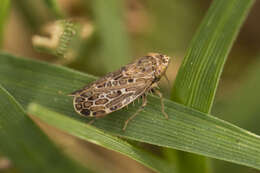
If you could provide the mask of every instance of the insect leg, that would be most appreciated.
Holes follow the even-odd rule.
[[[142,105],[131,117],[126,120],[123,128],[123,131],[125,131],[127,126],[129,122],[130,121],[135,118],[138,113],[142,111],[147,104],[147,99],[145,95],[143,95],[142,98]]]
[[[152,89],[152,91],[160,97],[161,105],[161,110],[164,115],[167,120],[168,118],[168,114],[165,112],[164,107],[163,97],[162,93],[158,90],[156,89]]]

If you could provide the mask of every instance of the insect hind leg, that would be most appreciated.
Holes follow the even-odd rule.
[[[146,95],[143,95],[142,98],[142,104],[140,108],[129,118],[126,120],[123,128],[123,131],[125,131],[129,122],[133,119],[142,111],[143,111],[143,110],[147,104],[147,100]]]

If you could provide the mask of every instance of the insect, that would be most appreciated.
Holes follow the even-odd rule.
[[[140,108],[127,120],[126,120],[124,125],[123,130],[125,130],[130,120],[132,120],[139,112],[143,110],[147,103],[147,93],[151,92],[157,94],[160,98],[162,112],[167,120],[169,116],[165,113],[163,99],[162,95],[158,89],[158,82],[165,73],[170,61],[170,57],[157,53],[150,53],[146,56],[144,56],[134,61],[134,62],[124,66],[115,72],[109,73],[103,77],[72,93],[70,95],[74,97],[73,102],[74,108],[76,112],[83,116],[92,117],[101,117],[105,116],[110,113],[118,110],[126,106],[134,101],[139,98],[142,98],[142,104]]]

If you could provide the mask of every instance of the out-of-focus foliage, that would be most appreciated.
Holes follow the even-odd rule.
[[[4,0],[0,1],[0,47],[1,47],[4,36],[4,32],[6,21],[8,17],[9,9],[10,5],[10,1],[8,0]]]

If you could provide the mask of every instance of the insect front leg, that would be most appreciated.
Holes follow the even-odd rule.
[[[168,114],[165,112],[164,107],[163,97],[162,93],[158,90],[154,88],[152,89],[151,89],[153,93],[154,93],[160,97],[161,106],[161,110],[164,115],[167,120],[168,118]]]
[[[141,112],[145,107],[147,104],[147,100],[146,95],[142,95],[142,104],[140,108],[129,118],[126,120],[123,128],[123,131],[125,131],[127,126],[129,122],[130,121],[135,118],[137,114]]]

